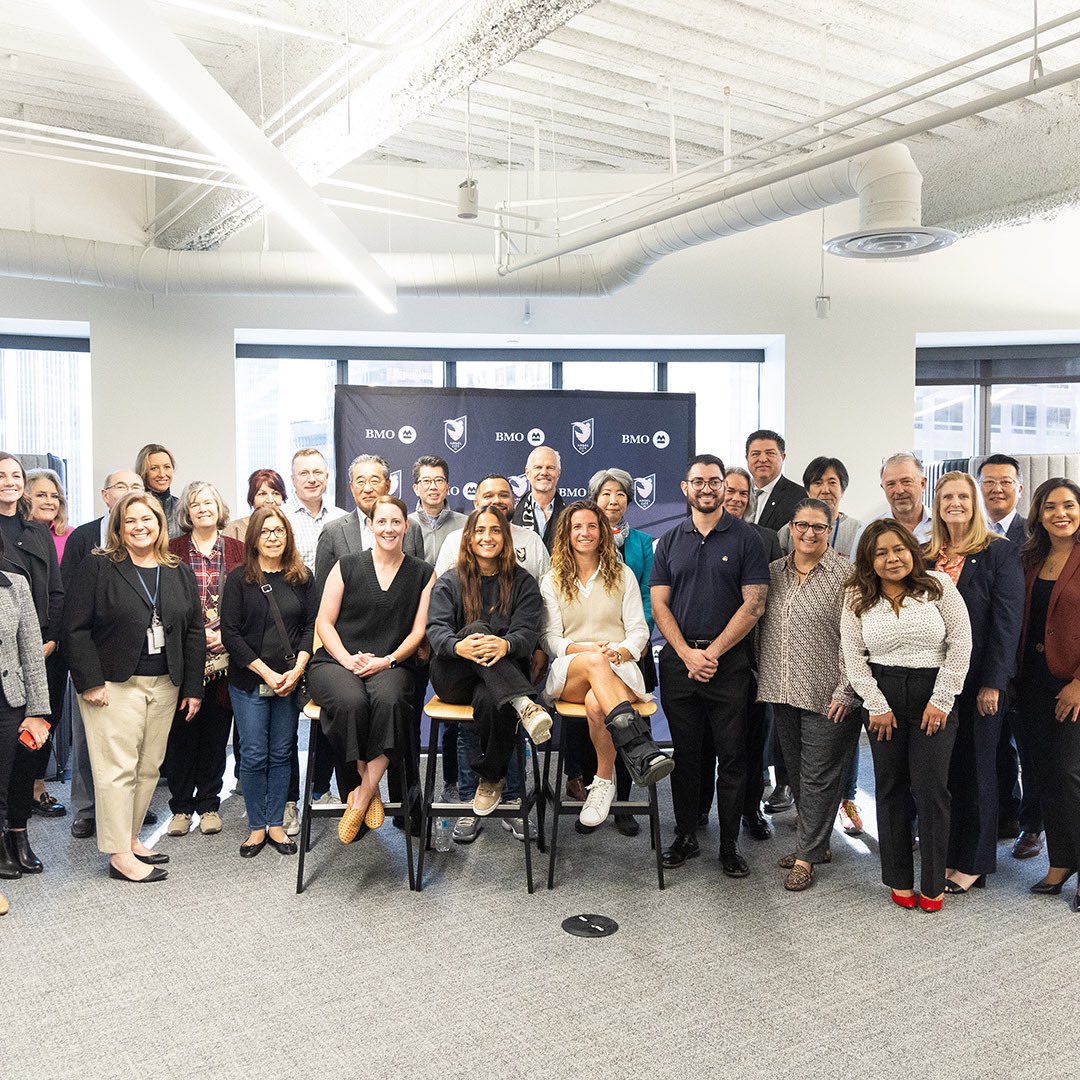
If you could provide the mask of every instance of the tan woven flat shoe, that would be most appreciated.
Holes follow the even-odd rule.
[[[363,819],[364,824],[370,829],[377,829],[383,825],[385,818],[385,809],[383,804],[379,795],[375,794],[368,806]]]
[[[339,821],[338,830],[339,840],[344,844],[352,843],[356,838],[364,821],[364,813],[358,809],[349,807]]]

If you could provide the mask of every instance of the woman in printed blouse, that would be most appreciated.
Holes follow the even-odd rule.
[[[868,727],[874,760],[882,878],[898,906],[936,912],[942,907],[950,823],[949,766],[956,738],[955,703],[966,681],[971,650],[971,627],[964,601],[948,575],[926,569],[917,539],[900,523],[888,517],[868,524],[860,540],[842,615],[841,638],[848,679],[869,713]],[[922,895],[915,897],[912,843],[913,809],[919,820]]]

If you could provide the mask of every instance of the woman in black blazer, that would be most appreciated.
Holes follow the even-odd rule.
[[[0,571],[19,574],[28,582],[38,619],[47,669],[61,663],[57,655],[64,595],[53,539],[46,526],[25,520],[23,513],[29,510],[29,502],[25,497],[25,475],[21,462],[11,454],[0,451],[0,530],[5,542],[5,552]],[[31,753],[17,755],[8,786],[8,841],[24,873],[39,873],[44,866],[30,846],[27,825],[33,809],[35,780],[44,774],[50,752],[47,740]],[[48,816],[61,816],[66,808],[48,800],[38,808]],[[63,697],[58,694],[49,711],[54,728],[59,716],[51,715],[54,707],[58,711]]]
[[[951,576],[966,604],[972,631],[972,654],[964,689],[957,701],[959,727],[948,777],[952,804],[945,891],[960,895],[985,884],[985,876],[996,871],[998,808],[996,757],[1007,686],[1015,671],[1024,610],[1024,581],[1018,546],[987,531],[974,479],[964,472],[950,472],[941,477],[935,490],[931,541],[924,547],[928,566]]]
[[[162,880],[166,873],[158,866],[169,858],[145,847],[137,836],[155,789],[177,703],[189,721],[201,706],[206,646],[198,592],[192,571],[168,551],[167,523],[159,502],[143,493],[126,495],[112,511],[105,548],[87,557],[76,574],[65,614],[64,641],[84,723],[94,779],[98,849],[110,854],[110,877],[135,882]]]

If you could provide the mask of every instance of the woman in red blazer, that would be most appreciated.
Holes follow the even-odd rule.
[[[1036,489],[1028,519],[1028,538],[1021,552],[1026,576],[1025,620],[1021,649],[1020,704],[1030,718],[1034,756],[1040,776],[1049,868],[1044,878],[1031,887],[1033,893],[1057,895],[1080,865],[1080,698],[1080,485],[1065,478],[1050,478]],[[1072,910],[1080,913],[1080,891],[1072,898]]]
[[[228,658],[221,643],[219,609],[227,573],[244,562],[244,543],[222,535],[230,510],[214,485],[204,481],[190,482],[178,498],[176,521],[183,534],[169,543],[169,550],[194,571],[205,622],[208,676],[214,659],[218,658],[217,669],[206,685],[203,706],[194,719],[176,718],[170,735],[164,770],[169,785],[172,816],[167,831],[170,836],[183,836],[189,832],[194,814],[199,814],[199,831],[207,835],[221,832],[220,801],[232,715],[225,668]]]

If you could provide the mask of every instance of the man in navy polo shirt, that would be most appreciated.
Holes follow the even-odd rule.
[[[672,736],[675,764],[671,784],[676,823],[676,839],[663,854],[664,867],[675,867],[700,854],[696,835],[704,734],[708,725],[717,756],[717,803],[721,832],[720,859],[725,875],[741,878],[750,872],[737,847],[746,776],[745,748],[750,660],[748,637],[764,611],[769,579],[768,564],[759,538],[750,526],[724,511],[724,465],[718,457],[705,454],[692,458],[681,488],[691,507],[690,516],[662,537],[657,544],[650,582],[653,617],[667,643],[660,654],[659,678],[661,698]]]

